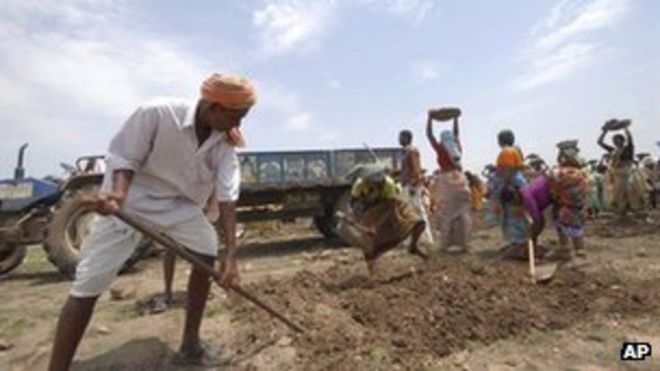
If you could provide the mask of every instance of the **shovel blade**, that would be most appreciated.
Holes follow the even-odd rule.
[[[556,272],[558,265],[555,263],[550,263],[548,264],[544,264],[536,266],[535,277],[536,282],[547,282],[551,280],[554,276]]]

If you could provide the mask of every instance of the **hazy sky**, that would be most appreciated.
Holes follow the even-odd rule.
[[[514,1],[434,0],[255,0],[251,1],[73,0],[3,0],[0,9],[0,170],[4,176],[11,176],[18,145],[28,141],[27,168],[31,175],[61,174],[59,161],[72,162],[78,155],[104,153],[110,139],[137,104],[156,96],[170,95],[195,97],[200,81],[212,71],[246,74],[257,83],[260,101],[243,124],[249,150],[310,149],[395,145],[399,129],[412,128],[417,145],[423,150],[425,167],[436,166],[423,133],[425,112],[430,106],[457,105],[465,112],[461,120],[466,164],[478,170],[497,155],[496,132],[504,127],[513,128],[524,151],[555,158],[555,143],[563,139],[579,139],[587,158],[599,154],[595,142],[603,121],[612,117],[631,117],[638,150],[659,154],[660,131],[660,0]]]

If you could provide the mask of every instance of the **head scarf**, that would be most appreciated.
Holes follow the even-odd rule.
[[[359,164],[354,167],[350,170],[346,176],[350,180],[352,181],[358,178],[378,178],[381,174],[386,175],[388,169],[384,164],[379,162],[374,162],[376,163]]]
[[[229,109],[241,110],[249,108],[256,103],[256,92],[250,81],[244,77],[224,74],[217,74],[213,73],[202,84],[200,91],[201,98],[207,101],[219,104]],[[234,146],[245,147],[245,141],[241,131],[237,128],[233,128],[226,132],[227,141]]]
[[[562,148],[561,147],[559,155],[561,161],[560,165],[565,166],[570,166],[580,168],[582,164],[581,165],[581,160],[579,156],[579,147],[575,146],[568,147]]]
[[[384,172],[376,172],[370,174],[366,177],[364,179],[370,183],[374,184],[383,182],[386,178],[386,173]]]
[[[246,78],[239,76],[220,74],[211,74],[202,84],[200,91],[201,98],[210,102],[218,103],[224,107],[231,109],[239,110],[248,109],[256,103],[256,92],[250,81]]]
[[[450,156],[454,165],[459,166],[461,165],[461,160],[462,154],[454,135],[452,131],[448,130],[441,131],[440,137],[441,143]]]
[[[520,168],[522,165],[522,159],[519,151],[515,147],[511,146],[505,146],[500,152],[497,158],[496,164],[498,168]]]

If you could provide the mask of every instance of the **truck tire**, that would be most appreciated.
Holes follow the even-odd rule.
[[[333,204],[326,206],[324,214],[314,216],[313,221],[316,228],[326,239],[333,240],[341,239],[336,233],[335,229],[337,225],[338,221],[335,215],[335,211],[345,211],[350,201],[350,192],[345,192]]]
[[[334,224],[332,218],[324,214],[325,215],[317,215],[313,217],[313,221],[316,228],[325,238],[330,240],[338,237],[334,231]]]
[[[26,253],[26,246],[4,246],[0,253],[0,276],[8,273],[20,265],[25,257]]]
[[[59,272],[71,279],[74,278],[77,265],[80,260],[82,242],[89,233],[90,225],[95,214],[84,207],[79,197],[74,196],[80,193],[74,191],[74,194],[61,200],[48,225],[44,242],[44,248],[51,263],[55,265]],[[146,253],[152,245],[149,239],[143,237],[134,252],[124,264],[120,273],[130,270]]]

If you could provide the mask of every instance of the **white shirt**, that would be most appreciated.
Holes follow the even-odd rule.
[[[240,178],[240,167],[235,147],[228,143],[224,134],[214,130],[199,148],[194,126],[196,103],[185,100],[168,98],[157,100],[140,106],[130,117],[116,136],[111,141],[106,159],[107,166],[102,189],[109,192],[112,182],[112,171],[120,169],[128,169],[136,172],[122,209],[164,226],[170,226],[202,214],[214,190],[216,200],[222,202],[235,201],[239,198]]]

